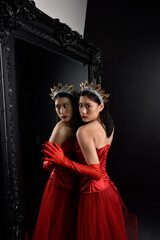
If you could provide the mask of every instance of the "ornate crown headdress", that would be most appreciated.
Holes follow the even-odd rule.
[[[75,95],[74,90],[74,86],[72,85],[68,86],[70,85],[66,84],[63,86],[62,83],[58,83],[58,86],[54,86],[53,88],[50,88],[51,92],[50,95],[52,100],[54,100],[56,95],[59,93],[65,93],[69,94],[73,96]]]
[[[80,92],[82,92],[86,91],[94,93],[98,98],[99,98],[100,102],[104,102],[104,103],[108,101],[108,97],[111,95],[104,92],[106,91],[101,89],[101,84],[94,85],[94,83],[93,82],[89,83],[86,79],[84,83],[82,82],[80,85]]]

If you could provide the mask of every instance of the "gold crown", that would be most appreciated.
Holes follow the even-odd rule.
[[[82,92],[86,91],[94,93],[98,98],[99,98],[100,102],[104,102],[104,103],[108,101],[108,97],[111,95],[104,92],[106,91],[101,89],[101,84],[94,85],[94,83],[93,82],[89,83],[86,79],[84,83],[82,82],[80,85],[80,92]]]
[[[59,93],[65,93],[69,94],[73,96],[75,95],[74,91],[74,87],[73,84],[69,86],[68,84],[65,84],[63,87],[62,83],[58,83],[58,86],[53,86],[53,88],[50,88],[51,92],[50,95],[52,100],[54,100],[56,95]]]

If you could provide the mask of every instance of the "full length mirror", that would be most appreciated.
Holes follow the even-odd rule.
[[[78,87],[78,83],[86,79],[86,69],[83,63],[64,55],[58,53],[24,41],[16,39],[16,62],[17,101],[18,121],[20,137],[20,149],[22,164],[22,173],[24,185],[24,190],[27,225],[27,231],[30,237],[33,231],[39,208],[46,179],[50,176],[43,170],[42,163],[43,164],[41,151],[42,147],[42,143],[49,139],[53,128],[56,122],[56,113],[54,107],[54,103],[51,99],[49,94],[50,92],[50,87],[57,86],[60,81],[63,84],[73,84]]]
[[[51,87],[60,83],[74,84],[76,88],[80,82],[88,79],[89,81],[100,82],[101,64],[101,56],[98,48],[92,44],[85,42],[77,32],[73,31],[65,24],[60,23],[58,19],[52,19],[36,8],[34,1],[25,0],[21,1],[16,0],[12,1],[1,1],[0,14],[1,12],[0,29],[0,52],[1,56],[0,79],[0,106],[1,110],[0,121],[1,127],[0,131],[1,137],[1,165],[2,169],[1,184],[3,191],[3,198],[1,198],[3,212],[5,217],[3,221],[5,232],[5,239],[25,239],[27,231],[29,240],[33,232],[44,188],[48,174],[44,172],[42,166],[41,153],[42,143],[48,139],[55,123],[55,115],[54,106],[49,95]]]

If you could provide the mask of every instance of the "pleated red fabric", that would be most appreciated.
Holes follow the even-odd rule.
[[[110,179],[106,171],[106,160],[110,145],[107,145],[100,149],[97,149],[97,153],[99,158],[102,169],[102,178],[99,180],[95,180],[90,178],[84,177],[80,177],[80,197],[78,210],[77,231],[77,240],[137,240],[137,219],[135,215],[128,212],[126,208],[114,183]],[[77,156],[79,163],[86,164],[85,160],[79,146],[76,140],[75,147]]]
[[[37,221],[32,239],[33,240],[76,240],[76,224],[79,194],[78,193],[78,183],[79,177],[75,174],[70,171],[60,167],[56,166],[53,170],[48,181],[46,185],[41,204]],[[74,149],[74,143],[73,139],[69,138],[62,144],[62,148],[66,157],[75,160]]]

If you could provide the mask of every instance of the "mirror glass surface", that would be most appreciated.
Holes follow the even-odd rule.
[[[24,184],[25,209],[27,230],[30,237],[33,231],[36,221],[45,185],[50,174],[43,171],[42,164],[42,153],[41,155],[42,144],[49,138],[56,121],[56,114],[54,108],[54,103],[50,97],[50,88],[56,85],[60,82],[64,84],[74,84],[77,88],[80,82],[85,80],[85,69],[83,63],[63,54],[57,52],[18,38],[15,41],[15,51],[16,55],[15,57],[16,75],[17,106],[18,114],[18,122],[20,137],[20,148],[22,168],[22,177]]]

